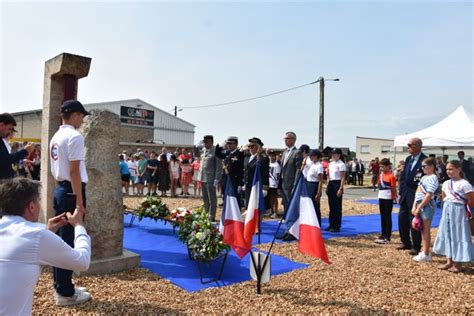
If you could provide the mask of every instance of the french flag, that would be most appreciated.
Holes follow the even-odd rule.
[[[227,176],[226,187],[224,194],[224,200],[219,229],[223,237],[223,241],[231,246],[239,257],[242,258],[251,250],[247,247],[243,237],[244,229],[244,222],[241,213],[235,190],[234,189],[229,176]]]
[[[298,240],[298,247],[299,251],[306,254],[320,259],[329,264],[330,264],[325,247],[319,222],[317,218],[312,200],[308,195],[306,183],[304,177],[300,174],[292,196],[289,203],[285,221],[288,232]]]
[[[256,170],[254,174],[253,183],[247,207],[244,229],[243,237],[247,248],[250,252],[252,245],[252,240],[258,229],[258,225],[260,217],[265,210],[265,206],[263,194],[262,183],[260,177],[260,166],[257,162]]]

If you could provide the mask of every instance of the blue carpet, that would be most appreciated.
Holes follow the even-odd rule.
[[[380,233],[381,231],[380,214],[371,214],[369,215],[360,215],[342,216],[342,223],[341,232],[337,233],[331,233],[323,230],[323,238],[326,239],[338,237],[353,237],[359,235]],[[278,225],[278,221],[266,221],[262,223],[262,231],[261,242],[264,243],[271,242]],[[441,216],[441,209],[438,208],[435,213],[432,224],[432,227],[438,227]],[[398,213],[392,213],[392,231],[398,231]],[[324,228],[329,227],[328,218],[322,218],[322,227]],[[284,224],[281,225],[278,235],[282,235],[285,229]],[[283,242],[280,240],[276,240],[277,243]],[[254,243],[257,241],[254,238]]]
[[[170,224],[165,224],[144,218],[141,222],[136,221],[132,227],[125,227],[124,232],[124,248],[141,255],[141,266],[148,269],[173,283],[178,286],[190,292],[195,292],[209,287],[224,286],[249,280],[251,279],[249,273],[249,263],[250,257],[248,254],[242,261],[232,250],[228,255],[221,281],[203,285],[201,284],[196,262],[189,259],[185,245],[179,241]],[[272,254],[271,271],[272,276],[307,267],[307,265],[291,261],[289,259]],[[125,215],[124,219],[127,226],[130,219],[129,215]]]
[[[144,218],[141,222],[135,221],[134,227],[125,227],[124,234],[124,247],[129,250],[141,255],[141,266],[146,268],[186,290],[190,292],[198,291],[209,287],[224,286],[249,280],[249,254],[242,261],[232,250],[228,256],[227,261],[221,281],[204,285],[200,282],[198,269],[195,262],[189,259],[185,245],[179,241],[170,224],[165,224]],[[380,233],[380,215],[376,214],[364,215],[343,216],[341,232],[337,233],[323,232],[324,239],[339,237],[351,237],[359,235]],[[280,256],[272,255],[271,275],[276,275],[303,268],[308,265],[295,262]],[[272,241],[278,226],[278,221],[264,221],[262,225],[261,243],[268,243]],[[441,216],[441,209],[437,208],[431,227],[438,227]],[[393,231],[398,231],[398,213],[392,213]],[[328,226],[328,219],[323,217],[322,224],[323,229]],[[278,235],[283,235],[285,228],[284,223],[279,230]],[[129,215],[125,215],[125,222],[127,226],[130,219]],[[254,237],[254,244],[258,243],[258,236]],[[371,203],[370,200],[363,200],[359,202]],[[281,239],[275,242],[282,243]]]

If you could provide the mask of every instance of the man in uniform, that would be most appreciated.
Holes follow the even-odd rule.
[[[62,125],[52,138],[50,142],[50,148],[51,172],[57,183],[54,193],[54,206],[55,216],[59,215],[72,210],[66,210],[67,204],[68,194],[75,193],[75,201],[76,209],[84,214],[86,213],[86,202],[85,189],[88,178],[84,161],[84,138],[77,130],[81,125],[85,116],[91,114],[86,111],[81,103],[75,100],[68,100],[63,103],[61,110]],[[56,292],[56,305],[63,306],[74,305],[82,303],[90,299],[91,295],[82,288],[74,288],[72,281],[72,271],[58,268],[53,268],[54,280],[54,285]],[[74,227],[67,225],[58,229],[58,234],[69,246],[74,247]]]
[[[217,205],[217,201],[216,188],[222,176],[222,160],[216,156],[216,149],[213,144],[214,140],[212,135],[206,135],[203,139],[203,144],[204,146],[202,150],[201,157],[200,172],[199,179],[202,183],[202,192],[205,209],[208,214],[211,221],[215,221]]]
[[[244,164],[244,156],[242,152],[238,149],[238,138],[232,136],[227,139],[226,143],[228,148],[227,152],[222,156],[224,166],[227,170],[228,173],[224,172],[222,178],[223,176],[222,187],[222,192],[225,192],[226,188],[227,181],[227,177],[229,177],[233,187],[234,191],[237,195],[241,193],[243,184]],[[239,207],[242,199],[238,198]]]

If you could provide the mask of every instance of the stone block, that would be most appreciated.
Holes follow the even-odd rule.
[[[119,137],[120,121],[118,115],[108,111],[100,110],[92,110],[82,126],[81,131],[85,139],[85,162],[89,180],[86,190],[87,202],[87,212],[85,220],[85,225],[92,239],[92,259],[99,259],[121,255],[123,242],[123,197],[122,193],[118,158],[119,150]]]
[[[88,271],[78,273],[78,275],[87,275],[106,274],[118,272],[126,270],[134,269],[140,265],[140,255],[134,253],[127,250],[124,250],[122,254],[120,255],[102,259],[93,260],[90,265]]]

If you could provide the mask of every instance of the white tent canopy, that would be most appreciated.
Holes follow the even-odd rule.
[[[433,147],[445,149],[448,148],[461,148],[474,148],[474,123],[466,112],[463,106],[459,106],[454,112],[439,122],[425,129],[412,133],[404,135],[396,136],[394,140],[394,147],[406,147],[406,145],[411,138],[418,137],[423,141],[423,147]]]

